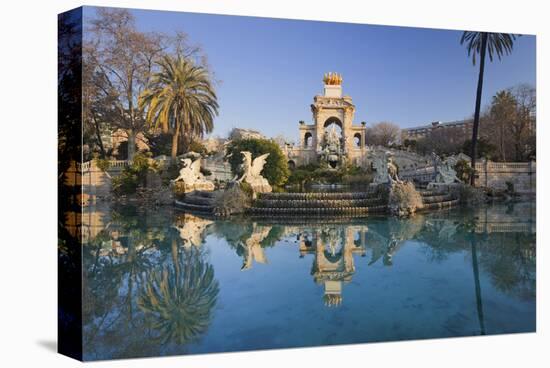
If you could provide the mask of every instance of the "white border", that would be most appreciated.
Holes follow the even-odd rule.
[[[0,196],[2,255],[0,269],[2,295],[0,305],[1,366],[73,367],[81,364],[51,352],[56,338],[56,105],[56,14],[81,5],[78,0],[36,1],[3,1],[0,6],[1,88],[2,101],[0,154],[2,165]],[[543,1],[469,0],[441,1],[354,1],[350,0],[324,1],[183,0],[103,1],[86,4],[213,13],[425,27],[500,31],[537,34],[538,150],[538,238],[537,257],[538,333],[533,334],[451,339],[300,349],[102,362],[90,366],[135,367],[247,367],[314,366],[318,367],[375,366],[469,367],[474,366],[509,367],[538,367],[547,364],[549,320],[544,310],[548,310],[547,284],[548,270],[545,247],[549,243],[544,219],[548,213],[547,174],[548,154],[543,142],[550,137],[547,126],[548,87],[549,43],[548,14]]]

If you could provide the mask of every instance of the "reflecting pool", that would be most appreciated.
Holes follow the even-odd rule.
[[[457,209],[417,215],[409,219],[381,217],[350,218],[247,218],[220,220],[169,210],[142,212],[134,208],[87,207],[82,215],[84,359],[88,360],[356,343],[535,331],[536,239],[534,202],[468,209]],[[70,230],[71,219],[66,224]]]

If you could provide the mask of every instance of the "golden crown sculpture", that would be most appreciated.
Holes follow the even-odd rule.
[[[341,85],[343,80],[341,75],[337,73],[334,73],[330,72],[324,74],[323,82],[327,85]]]

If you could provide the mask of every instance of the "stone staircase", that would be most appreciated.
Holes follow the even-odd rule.
[[[421,195],[423,200],[424,206],[423,210],[434,210],[453,207],[459,204],[458,196],[454,193],[447,191],[422,190],[418,190]]]
[[[280,216],[286,216],[300,218],[316,217],[331,218],[352,217],[387,213],[387,202],[374,191],[366,192],[318,193],[314,192],[306,193],[264,193],[259,195],[247,212],[257,217],[270,218]],[[177,207],[186,211],[210,214],[214,212],[213,200],[215,196],[213,192],[196,191],[186,194],[184,199],[174,201]],[[458,196],[454,192],[419,189],[424,205],[422,211],[435,210],[452,207],[459,204]]]
[[[194,191],[186,194],[184,199],[180,200],[175,200],[176,207],[185,210],[195,212],[208,213],[212,213],[214,208],[213,205],[214,192],[198,191]]]
[[[256,215],[267,215],[271,216],[284,215],[361,215],[376,213],[382,213],[386,211],[387,207],[382,198],[378,197],[375,192],[345,192],[343,193],[269,193],[261,194],[249,210],[249,213]]]

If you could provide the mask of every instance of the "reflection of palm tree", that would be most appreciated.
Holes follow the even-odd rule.
[[[479,276],[478,262],[477,255],[477,246],[475,237],[476,235],[472,232],[471,237],[472,265],[473,269],[474,281],[475,285],[476,301],[477,310],[481,333],[481,335],[486,335],[485,329],[483,309],[481,291]]]
[[[158,331],[162,343],[172,342],[183,344],[191,341],[206,331],[209,324],[211,312],[215,304],[219,290],[218,283],[214,278],[214,272],[213,267],[201,260],[196,251],[191,250],[186,257],[182,257],[174,263],[165,266],[158,270],[154,270],[149,273],[139,292],[137,303],[139,307],[150,319],[152,328]]]

